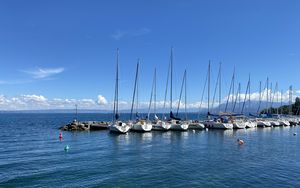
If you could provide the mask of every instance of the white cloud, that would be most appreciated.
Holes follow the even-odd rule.
[[[141,29],[129,30],[118,30],[114,32],[111,36],[116,40],[120,40],[121,38],[128,37],[135,37],[145,35],[149,33],[150,33],[150,29],[146,28],[139,28]]]
[[[98,98],[97,103],[100,105],[106,105],[108,103],[105,97],[101,95],[98,95]]]
[[[113,107],[113,101],[108,101],[103,95],[99,95],[93,99],[86,98],[82,99],[68,99],[58,98],[50,99],[42,95],[31,94],[33,95],[21,95],[12,97],[8,97],[4,95],[0,95],[0,110],[28,110],[51,109],[74,109],[76,103],[79,109],[96,109],[107,110],[111,111]],[[131,101],[119,100],[119,110],[131,110]],[[201,101],[196,101],[192,102],[188,102],[187,109],[198,109],[200,105]],[[141,109],[147,110],[149,106],[149,102],[144,101],[140,101],[139,106],[140,110]],[[251,93],[251,101],[259,101],[259,92]],[[289,94],[286,90],[282,95],[283,102],[286,103],[289,101]],[[156,104],[156,108],[161,110],[164,106],[164,101],[159,100]],[[201,105],[201,109],[207,109],[208,105],[206,100],[204,100]],[[178,100],[173,100],[173,110],[177,110]],[[165,112],[169,111],[170,104],[168,100],[165,104]],[[262,101],[266,101],[266,95],[267,91],[265,89],[263,92],[263,97]],[[294,102],[295,98],[300,96],[299,92],[294,92],[293,99]],[[277,94],[279,95],[279,103],[281,97],[279,93],[275,93],[274,102],[277,102]],[[185,102],[181,101],[180,111],[184,111],[184,103]],[[222,104],[226,103],[228,97],[223,97]],[[241,94],[241,101],[242,103],[246,94]],[[218,107],[218,102],[215,102],[214,107]],[[153,110],[153,103],[151,107]]]
[[[36,79],[40,79],[50,77],[57,74],[62,73],[64,70],[64,68],[38,68],[34,70],[25,70],[21,71],[31,75],[32,77]]]
[[[21,95],[12,97],[8,97],[3,95],[0,95],[0,110],[35,110],[58,109],[73,109],[75,108],[75,104],[77,104],[79,109],[98,109],[109,110],[111,109],[110,105],[103,96],[99,95],[101,104],[99,108],[99,105],[95,99],[63,99],[59,98],[49,99],[42,95],[38,95],[32,94],[34,95]]]

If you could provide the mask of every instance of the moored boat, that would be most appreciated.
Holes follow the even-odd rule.
[[[205,129],[205,125],[201,122],[197,120],[195,121],[193,121],[189,122],[188,130],[189,129],[196,129],[200,130]]]
[[[272,126],[270,122],[262,119],[257,119],[257,127],[263,127],[261,128],[266,127],[271,127]]]
[[[170,130],[179,131],[184,131],[188,130],[189,126],[188,122],[177,120],[172,120],[170,121],[171,125]]]
[[[108,127],[110,132],[112,133],[123,134],[128,132],[130,128],[131,127],[127,124],[119,120],[120,114],[119,116],[118,107],[119,103],[118,105],[119,84],[119,61],[118,63],[119,55],[119,51],[117,48],[117,67],[116,76],[115,93],[114,104],[113,115],[114,113],[113,119],[114,117],[112,124],[111,123]]]
[[[141,132],[148,132],[152,130],[152,125],[151,123],[144,120],[137,120],[137,121],[131,124],[131,129],[132,131]]]

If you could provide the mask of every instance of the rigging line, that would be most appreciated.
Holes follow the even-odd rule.
[[[261,88],[260,90],[260,98],[259,105],[257,111],[257,115],[259,113],[262,101],[262,100],[264,97],[264,92],[262,92]],[[265,83],[264,90],[265,92],[267,85],[267,81]],[[260,85],[261,87],[261,83],[260,81]]]
[[[178,116],[178,114],[180,106],[182,96],[183,88],[185,81],[186,70],[185,69],[182,82],[180,94],[177,108],[176,116]]]
[[[137,85],[138,72],[139,64],[139,58],[138,61],[136,68],[136,73],[135,77],[134,90],[132,100],[131,111],[130,116],[130,120],[132,120],[133,110],[134,106],[135,96]]]
[[[168,92],[168,88],[170,73],[171,66],[171,62],[170,60],[168,68],[167,79],[165,93],[164,99],[163,110],[162,118],[163,120],[165,116],[166,104],[167,96]]]
[[[240,91],[240,87],[241,87],[239,82],[238,87],[238,88],[236,92],[235,99],[232,111],[234,113],[236,105]]]
[[[200,118],[200,113],[202,105],[205,92],[206,84],[207,86],[208,76],[208,71],[207,73],[204,86],[202,92],[201,100],[200,103],[197,117],[198,121]]]
[[[244,110],[247,97],[247,94],[250,87],[250,76],[248,81],[246,90],[244,99],[242,108],[241,112],[243,115]]]
[[[148,113],[147,117],[148,121],[150,117],[150,111],[152,103],[153,94],[154,90],[155,78],[155,70],[154,73],[153,80],[151,92],[149,105],[148,109]]]
[[[214,104],[216,95],[217,89],[220,83],[219,84],[220,78],[219,80],[220,74],[220,68],[219,70],[217,78],[217,81],[215,87],[213,98],[212,105],[213,108],[214,106]]]
[[[235,70],[234,70],[231,81],[229,93],[227,99],[226,105],[225,108],[225,112],[227,112],[228,105],[230,98],[231,93],[234,80],[234,78]]]

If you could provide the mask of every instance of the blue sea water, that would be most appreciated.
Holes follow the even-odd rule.
[[[203,131],[171,132],[129,133],[125,135],[118,135],[110,134],[106,131],[82,132],[63,132],[63,141],[58,140],[59,132],[58,127],[69,122],[75,116],[71,114],[56,114],[2,113],[0,117],[0,187],[300,187],[300,130],[299,126],[293,127],[238,130],[213,130]],[[79,114],[79,120],[111,120],[111,114]],[[245,141],[244,145],[237,145],[236,138],[241,138]],[[66,145],[71,148],[67,151],[63,150]],[[295,137],[292,133],[298,133]]]

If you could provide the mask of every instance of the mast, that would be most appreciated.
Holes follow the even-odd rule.
[[[177,117],[178,115],[180,106],[182,95],[183,89],[185,82],[186,75],[186,71],[185,69],[183,77],[182,82],[180,93],[178,104],[176,114]]]
[[[232,92],[232,88],[234,84],[234,79],[235,71],[235,67],[234,69],[231,81],[230,88],[228,95],[226,104],[225,108],[225,112],[227,112],[228,105],[229,103],[230,97],[232,93],[230,92]],[[235,97],[232,97],[232,101],[233,99]]]
[[[281,110],[280,114],[282,115],[282,111],[283,107],[282,109],[283,102],[283,98],[282,94],[283,96],[283,91],[281,89],[281,96],[279,97],[281,97],[280,101],[281,99],[281,103],[280,107],[281,105],[281,109],[280,112]]]
[[[269,78],[267,78],[267,100],[266,104],[267,114],[269,113],[269,108],[268,110],[269,105],[268,107],[269,97]]]
[[[235,100],[233,104],[233,107],[232,112],[234,113],[236,105],[237,102],[240,89],[240,84],[239,82],[239,86],[236,93]]]
[[[185,69],[185,74],[184,77],[185,75],[184,81],[185,79],[185,120],[187,120],[187,73]]]
[[[277,100],[276,100],[277,102],[277,106],[276,113],[278,117],[279,111],[278,107],[279,108],[278,106],[279,100],[279,95],[278,86],[278,82],[276,82],[276,93],[277,91],[276,96]]]
[[[217,78],[217,82],[216,82],[214,91],[212,103],[212,107],[214,108],[215,101],[217,90],[219,85],[220,77],[220,67],[219,70]]]
[[[219,68],[219,114],[221,111],[221,67],[222,63],[220,61]]]
[[[156,69],[155,67],[154,76],[154,113],[156,116]]]
[[[238,86],[238,91],[239,89],[238,96],[238,104],[239,102],[238,108],[240,109],[238,109],[240,112],[241,108],[241,83],[239,83]]]
[[[292,91],[292,84],[289,88],[289,115],[293,115],[292,108],[292,96],[293,98],[292,94],[293,96]]]
[[[168,91],[169,79],[170,75],[171,63],[171,58],[169,64],[168,68],[167,79],[165,91],[164,102],[163,106],[164,112],[162,115],[162,119],[166,118],[165,117],[165,112],[167,99]]]
[[[135,77],[134,90],[132,100],[131,111],[130,116],[130,120],[132,120],[133,112],[134,105],[135,103],[135,99],[137,87],[138,74],[139,64],[139,58],[136,66],[136,73]]]
[[[244,111],[244,110],[247,98],[247,93],[249,92],[250,88],[250,76],[247,83],[246,93],[245,91],[245,93],[244,100],[241,112],[242,114]]]
[[[150,100],[148,111],[147,117],[148,121],[150,117],[150,112],[151,108],[153,95],[154,95],[154,114],[155,112],[155,103],[156,101],[155,96],[156,98],[155,94],[153,94],[155,91],[154,92],[155,88],[155,81],[156,71],[156,67],[155,69],[153,79],[152,87],[151,91]]]
[[[200,102],[198,114],[197,118],[199,121],[200,117],[200,113],[203,101],[204,95],[205,95],[205,91],[208,80],[208,72],[207,72],[205,81],[204,86],[202,92],[201,101]]]
[[[172,85],[173,79],[173,46],[171,49],[171,62],[170,69],[171,73],[170,76],[171,74],[170,83],[170,111],[172,111],[172,93],[173,87],[172,89],[173,85],[172,87],[173,83]]]
[[[117,47],[117,55],[116,62],[117,60],[116,67],[116,75],[115,90],[114,103],[113,112],[114,116],[113,114],[113,120],[116,121],[117,121],[119,117],[118,112],[118,91],[119,87],[118,83],[119,79],[119,50]]]
[[[211,63],[209,59],[208,73],[208,114],[210,111],[210,77]]]
[[[273,92],[273,84],[271,81],[270,86],[270,104],[271,102],[270,107],[270,112],[268,113],[272,114],[273,102],[274,97]]]
[[[259,112],[262,98],[262,87],[261,89],[262,85],[261,81],[260,80],[259,87],[259,106],[257,111],[257,115]]]
[[[249,93],[248,97],[250,98],[248,98],[249,104],[249,110],[248,108],[250,114],[251,108],[251,76],[249,73]]]
[[[233,79],[232,77],[233,81],[232,79],[233,84],[232,91],[232,105],[234,105],[235,99],[234,101],[235,95],[234,91],[235,93],[235,66],[234,66]]]

